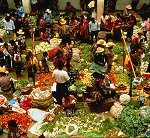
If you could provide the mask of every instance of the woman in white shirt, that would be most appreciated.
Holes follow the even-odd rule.
[[[52,77],[55,78],[57,84],[56,85],[56,99],[58,104],[61,105],[62,105],[62,99],[64,96],[66,92],[67,94],[68,90],[67,83],[70,78],[68,74],[64,69],[63,71],[64,63],[62,62],[61,61],[58,65],[58,69],[55,69],[53,72]]]

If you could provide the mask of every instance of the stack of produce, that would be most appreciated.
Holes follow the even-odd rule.
[[[27,80],[16,80],[15,79],[14,84],[16,90],[20,90],[26,87],[29,83]]]
[[[81,71],[79,74],[79,75],[77,79],[81,81],[85,86],[91,86],[93,81],[92,73],[87,70],[89,69],[84,69],[84,71]]]
[[[47,42],[40,42],[40,44],[35,46],[35,50],[36,54],[38,54],[42,52],[46,52],[50,50],[51,50],[51,45]]]
[[[86,44],[82,43],[79,47],[76,47],[81,51],[83,51],[79,53],[79,58],[76,62],[76,60],[71,60],[71,65],[73,69],[73,70],[77,70],[80,71],[86,69],[84,68],[89,68],[91,64],[92,60],[92,57],[93,53],[92,55],[91,45]]]
[[[71,124],[75,124],[77,127],[78,128],[77,135],[88,137],[102,137],[102,135],[109,132],[110,130],[115,129],[115,127],[113,123],[108,119],[106,120],[102,120],[99,116],[98,114],[89,114],[83,110],[79,109],[75,112],[74,116],[69,118],[65,116],[65,112],[60,112],[55,118],[53,122],[47,122],[44,124],[42,126],[39,131],[47,137],[68,137],[69,134],[67,132],[67,126]],[[71,127],[70,127],[69,131],[71,131],[75,128]],[[74,136],[77,137],[79,136]]]
[[[0,121],[2,126],[4,130],[8,130],[8,121],[12,120],[16,120],[17,124],[18,124],[27,130],[28,130],[28,129],[30,125],[32,120],[31,119],[27,114],[13,113],[8,113],[10,114],[5,114],[0,116]]]
[[[36,87],[41,87],[47,85],[52,86],[55,81],[53,77],[52,78],[52,73],[48,72],[50,73],[44,73],[38,74],[36,85]]]

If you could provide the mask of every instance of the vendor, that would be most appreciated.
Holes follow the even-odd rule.
[[[58,67],[58,69],[55,69],[53,72],[52,77],[55,79],[57,84],[56,85],[56,99],[58,104],[61,105],[62,105],[62,98],[66,95],[64,94],[68,93],[68,88],[66,84],[69,80],[70,78],[67,72],[63,70],[64,64],[63,62],[59,62]]]
[[[50,43],[50,40],[48,30],[45,28],[44,27],[40,34],[40,38],[42,41]]]
[[[106,64],[108,61],[108,59],[105,53],[104,52],[104,48],[100,47],[98,47],[94,55],[94,60],[92,64],[89,69],[91,72],[105,73],[106,71]]]
[[[96,44],[93,48],[93,53],[95,54],[96,51],[98,47],[105,48],[106,44],[106,41],[103,39],[99,39],[101,40],[98,40]]]
[[[9,73],[6,68],[2,68],[1,66],[0,71],[0,83],[1,91],[4,92],[10,92],[12,89],[14,93],[15,91],[15,90],[13,82],[11,77],[7,75]]]
[[[93,84],[92,90],[91,91],[85,100],[86,101],[91,104],[88,105],[91,106],[92,106],[92,110],[96,112],[99,112],[99,105],[100,107],[102,103],[103,104],[106,99],[110,98],[114,98],[116,94],[116,89],[114,85],[112,84],[111,83],[111,82],[108,76],[105,74],[95,72],[92,74],[95,79],[94,83]]]
[[[106,73],[105,75],[100,73],[95,72],[94,71],[93,76],[95,79],[95,83],[94,81],[93,88],[96,90],[90,94],[93,96],[97,93],[101,93],[100,94],[101,97],[98,97],[102,100],[104,100],[108,98],[114,98],[115,94],[116,96],[116,91],[115,91],[116,89],[114,85],[114,84],[111,83],[111,80],[110,80],[108,75]]]

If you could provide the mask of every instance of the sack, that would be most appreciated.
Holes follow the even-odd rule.
[[[110,114],[115,118],[117,118],[121,113],[124,107],[125,106],[122,106],[119,102],[115,102],[113,106],[112,106],[110,110]]]
[[[39,109],[33,108],[32,108],[27,111],[29,116],[33,119],[32,120],[36,122],[44,120],[47,116],[48,116],[49,112],[46,112]]]

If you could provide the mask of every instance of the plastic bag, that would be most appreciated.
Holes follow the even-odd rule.
[[[36,122],[41,121],[42,121],[48,116],[49,112],[46,112],[36,108],[32,108],[28,110],[28,114],[32,119],[32,120]]]
[[[150,107],[148,106],[143,106],[140,108],[140,112],[141,116],[142,116],[148,121],[150,121]]]

